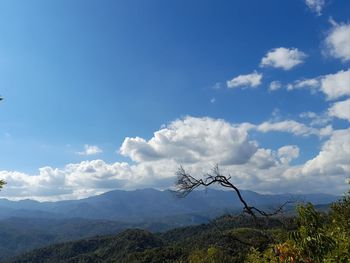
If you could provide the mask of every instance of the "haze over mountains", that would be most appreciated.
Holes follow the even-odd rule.
[[[0,199],[0,218],[16,217],[37,218],[71,218],[102,219],[132,222],[139,222],[152,219],[156,220],[163,217],[191,214],[216,216],[225,212],[240,211],[242,207],[234,192],[208,189],[208,190],[195,191],[185,198],[179,199],[169,190],[161,191],[153,189],[141,189],[143,190],[126,191],[118,190],[107,192],[103,194],[83,199],[53,202],[38,202],[33,200],[11,201],[4,199]],[[259,194],[251,191],[242,191],[242,195],[249,204],[267,209],[272,209],[289,200],[303,202],[311,202],[315,204],[327,204],[338,199],[339,197],[325,194],[314,194],[294,195],[290,194],[270,195]]]

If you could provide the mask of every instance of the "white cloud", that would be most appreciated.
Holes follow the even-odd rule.
[[[278,156],[283,164],[287,164],[294,159],[298,158],[299,156],[300,150],[298,146],[294,145],[287,145],[278,149]]]
[[[79,152],[76,154],[87,156],[91,155],[95,155],[103,152],[102,149],[101,150],[98,146],[90,145],[86,144],[85,146],[84,144],[84,150],[80,152]]]
[[[304,118],[312,119],[317,118],[318,115],[314,112],[309,111],[307,112],[303,112],[299,114],[299,117]]]
[[[348,186],[347,181],[350,176],[350,129],[346,129],[344,130],[338,130],[333,132],[332,135],[323,145],[320,152],[313,158],[304,164],[292,166],[277,166],[272,169],[266,171],[266,174],[261,173],[259,177],[265,179],[258,182],[258,188],[262,190],[278,189],[281,192],[304,192],[308,193],[313,192],[321,192],[333,194],[342,194],[348,190]],[[293,156],[297,156],[297,151],[293,152],[289,147],[283,149],[290,149]],[[286,151],[281,149],[280,153]],[[280,176],[277,175],[279,172]]]
[[[268,67],[281,68],[285,70],[289,70],[300,64],[304,62],[304,60],[307,56],[304,52],[300,51],[296,48],[288,48],[280,47],[272,50],[267,53],[262,59],[260,65],[262,67]]]
[[[305,0],[305,4],[309,7],[311,11],[315,13],[316,15],[320,16],[322,14],[322,10],[325,4],[325,1],[323,0]]]
[[[263,76],[262,74],[255,71],[253,73],[245,75],[240,75],[236,77],[231,80],[227,81],[227,86],[228,88],[245,87],[256,87],[260,85]]]
[[[313,126],[324,126],[330,122],[331,120],[331,119],[327,113],[318,113],[312,112],[308,111],[310,112],[303,112],[300,114],[299,115],[300,118],[307,119],[310,121],[310,125]]]
[[[325,94],[328,100],[332,100],[337,99],[341,97],[350,95],[350,69],[346,70],[341,70],[337,73],[320,76],[316,77],[316,78],[297,80],[292,84],[287,85],[287,90],[291,90],[305,88],[309,89],[313,92],[320,91]]]
[[[330,178],[335,177],[340,177],[344,179],[344,180],[350,176],[350,129],[334,131],[330,139],[324,143],[320,152],[316,157],[310,160],[304,165],[302,169],[302,173],[308,175],[321,176],[325,176]]]
[[[336,118],[344,119],[350,122],[350,99],[348,99],[346,100],[334,103],[330,109],[328,111],[329,115],[333,117],[338,117]]]
[[[220,82],[215,83],[212,87],[212,89],[217,90],[219,90],[224,87],[224,84]]]
[[[293,84],[295,85],[289,86],[288,90],[295,89],[306,88],[315,89],[319,87],[320,83],[319,79],[315,78],[313,79],[308,79],[298,80]]]
[[[256,151],[256,152],[252,157],[250,161],[250,164],[253,164],[252,167],[256,167],[259,169],[268,169],[277,165],[278,165],[278,161],[274,152],[270,149],[265,149],[261,148]]]
[[[305,124],[292,120],[285,120],[283,121],[276,121],[278,122],[268,121],[264,122],[256,126],[256,128],[258,131],[266,133],[267,132],[284,132],[299,136],[308,136],[312,135],[321,136],[325,136],[328,134],[321,134],[321,130],[311,127],[305,125]]]
[[[92,161],[85,161],[80,163],[67,165],[62,169],[47,167],[40,168],[38,175],[29,175],[24,173],[8,171],[0,171],[0,178],[3,178],[7,183],[6,187],[2,190],[1,195],[10,197],[23,198],[34,198],[38,200],[52,200],[72,198],[80,198],[99,193],[112,189],[122,187],[126,185],[126,180],[133,179],[132,168],[126,163],[107,164],[101,160],[94,160]]]
[[[326,95],[329,100],[333,100],[341,97],[346,95],[350,95],[350,69],[346,70],[346,71],[342,70],[334,74],[329,74],[322,77],[321,82],[321,91],[326,94]]]
[[[247,162],[257,149],[257,144],[248,140],[247,128],[243,126],[234,126],[222,120],[216,120],[209,118],[203,118],[185,117],[187,118],[174,121],[165,128],[155,132],[153,137],[147,141],[141,138],[126,138],[123,143],[120,149],[120,153],[125,156],[129,157],[136,162],[145,162],[166,159],[172,159],[180,163],[195,163],[200,161],[212,163],[227,164],[239,164]]]
[[[330,55],[335,58],[340,59],[345,62],[350,60],[350,25],[349,23],[345,24],[338,24],[333,21],[333,23],[332,21],[333,27],[327,36],[325,40],[326,46],[326,52]]]
[[[279,81],[272,81],[269,86],[269,90],[272,91],[274,91],[281,88],[282,86],[281,82]]]

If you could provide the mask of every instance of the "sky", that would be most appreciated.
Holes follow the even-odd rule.
[[[176,171],[180,165],[199,178],[217,164],[224,175],[231,175],[231,181],[240,188],[265,193],[318,193],[343,194],[349,189],[347,181],[350,176],[350,3],[346,0],[299,0],[291,1],[269,0],[230,1],[198,0],[185,1],[143,0],[116,1],[76,0],[49,1],[45,0],[2,0],[0,4],[0,95],[4,98],[0,103],[0,178],[8,183],[0,192],[0,197],[12,199],[60,200],[82,198],[116,189],[128,190],[152,187],[159,189],[171,188],[174,184]]]

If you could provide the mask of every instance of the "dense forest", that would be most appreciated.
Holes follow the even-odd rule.
[[[310,204],[297,205],[297,216],[289,217],[280,215],[269,218],[261,218],[255,219],[248,216],[224,216],[205,224],[174,229],[163,233],[153,233],[138,229],[129,229],[117,235],[91,238],[78,241],[59,244],[35,250],[29,253],[20,256],[8,262],[135,262],[215,262],[316,262],[350,262],[350,194],[332,204],[328,213],[318,211]]]

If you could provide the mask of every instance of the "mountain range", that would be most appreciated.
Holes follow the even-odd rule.
[[[118,190],[107,192],[103,194],[82,199],[53,202],[40,202],[33,200],[12,201],[5,199],[0,199],[0,261],[33,249],[53,244],[87,238],[99,235],[117,234],[126,229],[137,228],[155,232],[161,232],[180,227],[206,223],[223,214],[240,214],[243,207],[234,192],[217,190],[213,189],[194,191],[185,198],[177,198],[172,191],[167,190],[163,191],[152,189],[141,189],[143,190],[126,191]],[[287,201],[310,202],[321,207],[327,207],[332,202],[336,201],[340,197],[323,194],[294,195],[290,194],[272,195],[265,195],[243,190],[241,194],[249,205],[255,206],[266,211],[277,207]],[[286,207],[287,212],[294,211],[294,203]]]
[[[11,201],[6,199],[0,199],[0,219],[12,217],[29,218],[77,218],[114,220],[130,222],[142,222],[142,221],[189,214],[216,216],[225,212],[240,211],[242,206],[234,192],[210,189],[206,190],[193,191],[185,198],[177,198],[171,190],[160,191],[153,189],[143,189],[131,191],[115,190],[99,195],[77,200],[72,200],[52,202],[40,202],[32,200]],[[289,200],[300,202],[310,202],[316,205],[323,204],[328,204],[340,198],[337,196],[322,194],[308,194],[300,195],[286,194],[272,195],[260,194],[251,191],[243,190],[242,195],[248,204],[266,209],[272,209]]]

